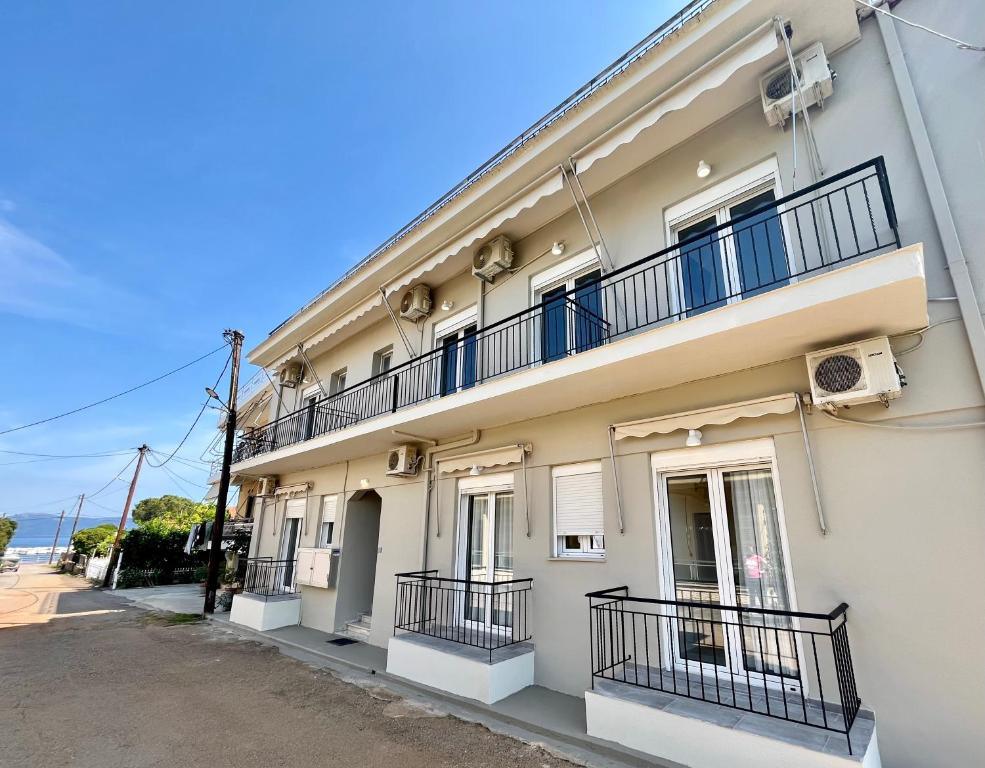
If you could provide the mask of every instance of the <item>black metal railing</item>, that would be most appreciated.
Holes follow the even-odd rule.
[[[724,605],[708,600],[665,600],[630,596],[626,586],[589,593],[592,685],[599,680],[615,681],[845,734],[851,754],[850,731],[860,708],[847,632],[847,604],[842,604],[829,613],[810,613],[749,606]]]
[[[253,558],[246,561],[242,592],[265,598],[284,596],[292,596],[298,593],[295,582],[296,568],[296,560],[275,560],[267,558]]]
[[[419,634],[481,649],[487,651],[491,664],[494,651],[532,639],[529,622],[532,578],[497,581],[480,581],[439,577],[436,570],[396,574],[397,584],[395,607],[394,634],[399,630]]]
[[[883,157],[878,157],[775,201],[755,196],[750,204],[732,206],[729,220],[711,226],[711,217],[679,230],[680,242],[561,294],[550,294],[536,305],[435,349],[241,436],[234,460],[240,461],[439,397],[450,395],[494,378],[591,350],[616,340],[772,290],[885,250],[900,248],[897,219]]]

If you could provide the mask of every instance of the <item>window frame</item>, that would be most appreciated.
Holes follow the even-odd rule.
[[[329,386],[328,393],[330,397],[338,394],[346,388],[346,381],[348,369],[344,366],[331,373],[329,379]]]
[[[605,502],[601,460],[587,461],[555,466],[551,468],[552,556],[557,559],[581,559],[602,560],[606,558],[605,535]],[[557,533],[558,528],[557,519],[558,507],[557,478],[585,474],[598,474],[602,496],[602,534],[577,534],[579,545],[577,549],[567,547],[564,539],[577,535]],[[602,538],[602,547],[594,547],[595,538]]]
[[[601,280],[605,274],[594,247],[589,247],[530,277],[530,308],[543,307],[545,294],[563,287],[565,293],[575,290],[577,279],[597,271]],[[533,359],[537,365],[552,361],[561,357],[553,357],[548,361],[544,361],[544,320],[542,315],[540,333],[535,330],[536,323],[531,323],[531,348],[534,353]],[[577,348],[574,323],[568,323],[568,313],[564,313],[566,355]],[[605,300],[601,304],[602,319],[605,320],[606,312]]]
[[[438,379],[436,391],[441,398],[474,387],[478,382],[478,312],[477,305],[473,305],[435,324],[432,329],[433,339],[432,350],[442,361],[436,366]],[[448,339],[454,339],[451,345],[457,344],[455,366],[455,387],[444,392],[444,346]],[[462,343],[469,334],[475,337],[474,363],[476,367],[474,380],[467,386],[463,385],[465,357],[465,345]],[[472,328],[470,334],[465,332]]]
[[[372,370],[372,376],[377,376],[388,373],[392,366],[393,359],[394,345],[390,344],[380,349],[373,353]]]
[[[730,220],[729,209],[767,191],[772,191],[776,201],[784,196],[778,162],[775,155],[706,188],[665,209],[664,214],[666,243],[676,246],[680,231],[711,217],[720,225]],[[730,226],[718,231],[722,276],[732,287],[741,285],[740,270]],[[692,310],[684,305],[685,289],[679,254],[673,260],[667,276],[677,288],[671,292],[672,314],[690,317]],[[792,244],[785,217],[779,216],[779,222],[784,243],[788,274],[788,285],[796,282],[790,260],[793,254]],[[724,306],[749,298],[740,293],[725,299]],[[784,214],[784,206],[777,206],[777,213]],[[700,313],[715,307],[707,307],[696,312]]]

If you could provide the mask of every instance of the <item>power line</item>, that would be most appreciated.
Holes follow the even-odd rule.
[[[109,481],[97,491],[86,495],[91,500],[93,497],[102,493],[114,482],[119,479],[122,474],[136,461],[140,453],[136,454],[138,455],[133,456],[123,468]]]
[[[197,425],[212,399],[210,394],[206,399],[194,420],[182,439],[169,456],[159,464],[155,465],[148,458],[148,465],[156,467],[162,467],[172,460],[187,440]],[[232,356],[231,353],[211,390],[214,391],[221,381],[229,365]]]
[[[123,391],[89,404],[49,417],[25,424],[0,431],[0,435],[7,434],[43,424],[77,413],[105,403],[150,385],[181,371],[207,358],[225,348],[225,344],[208,353],[168,372]]]
[[[0,453],[24,456],[52,458],[86,458],[107,457],[128,454],[134,449],[126,448],[128,449],[117,450],[97,453],[83,454],[50,454],[26,452],[0,449]]]

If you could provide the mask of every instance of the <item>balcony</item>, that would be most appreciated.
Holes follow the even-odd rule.
[[[701,721],[698,732],[709,724],[732,733],[708,732],[702,742],[714,738],[726,753],[731,749],[764,757],[763,749],[777,751],[775,744],[760,749],[747,742],[755,736],[804,749],[803,753],[780,747],[777,758],[782,765],[831,765],[834,758],[871,765],[876,754],[874,716],[861,708],[847,631],[847,605],[843,603],[829,613],[805,613],[749,604],[724,606],[693,591],[685,594],[689,600],[665,600],[630,596],[626,586],[588,594],[590,619],[592,691],[586,695],[589,733],[684,763],[701,762],[683,737],[662,739],[661,733],[682,733],[695,726],[687,719]],[[645,725],[645,733],[625,730],[628,724]]]
[[[926,324],[926,299],[920,245],[901,250],[897,219],[884,161],[879,157],[710,229],[507,318],[241,436],[234,459],[249,466],[264,464],[263,455],[275,451],[282,457],[298,454],[290,447],[311,441],[311,448],[325,448],[325,461],[336,460],[345,452],[327,450],[346,438],[414,426],[414,419],[427,417],[434,435],[446,427],[436,416],[445,413],[449,435],[467,418],[478,428],[595,402],[598,386],[615,398],[794,356],[822,344],[858,335],[901,333]],[[379,438],[363,445],[368,453],[386,446]],[[508,395],[526,388],[523,403]],[[680,357],[685,344],[690,354]],[[600,378],[598,368],[609,366]]]
[[[389,673],[441,690],[490,704],[533,684],[534,656],[529,622],[532,578],[498,581],[481,581],[440,577],[432,570],[398,574],[395,604],[394,637],[389,644],[387,666]]]
[[[230,615],[230,621],[258,631],[264,631],[297,624],[300,620],[300,596],[296,584],[297,560],[275,560],[268,558],[251,558],[246,562],[242,593],[234,595]]]

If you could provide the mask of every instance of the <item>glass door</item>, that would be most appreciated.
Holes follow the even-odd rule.
[[[597,281],[601,279],[601,270],[595,269],[577,276],[569,278],[551,288],[540,292],[541,312],[541,358],[544,363],[600,346],[605,341],[607,334],[605,323],[601,286]],[[574,295],[568,295],[568,291],[574,291]]]
[[[495,584],[513,580],[513,491],[466,492],[462,497],[464,519],[462,528],[463,542],[465,590],[465,620],[481,631],[510,632],[513,625],[511,595],[496,590]]]
[[[770,464],[704,469],[662,476],[664,518],[667,597],[685,604],[676,607],[676,618],[670,622],[674,663],[691,671],[716,674],[731,673],[743,678],[747,672],[760,674],[773,684],[800,684],[799,653],[790,618],[757,610],[791,611],[789,578],[781,541],[779,514]],[[736,611],[734,606],[753,610]]]
[[[294,566],[293,564],[297,553],[298,536],[301,522],[300,518],[286,518],[282,534],[280,553],[280,559],[284,564],[280,586],[289,588],[293,586]]]

